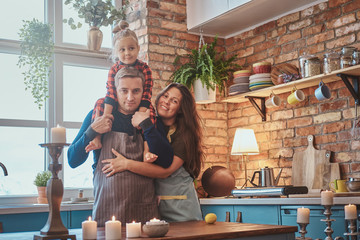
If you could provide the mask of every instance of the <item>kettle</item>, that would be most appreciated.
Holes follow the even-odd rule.
[[[258,187],[272,187],[277,185],[281,174],[282,170],[281,168],[276,178],[275,180],[274,177],[274,173],[273,168],[269,168],[266,166],[265,168],[261,168],[261,170],[259,171],[255,171],[250,182],[253,186]],[[255,184],[254,181],[255,178],[258,173],[258,184]]]

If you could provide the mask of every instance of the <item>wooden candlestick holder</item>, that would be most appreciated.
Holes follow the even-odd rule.
[[[47,183],[47,197],[49,205],[49,214],[47,222],[44,227],[40,231],[40,235],[34,235],[34,240],[39,240],[60,239],[65,240],[69,239],[76,240],[76,235],[68,235],[69,232],[62,222],[60,214],[60,207],[64,191],[62,181],[58,177],[58,172],[62,169],[62,165],[58,161],[64,147],[64,146],[68,146],[71,144],[63,143],[49,143],[45,144],[40,144],[41,147],[46,147],[48,150],[52,160],[48,168],[52,175],[51,179]]]

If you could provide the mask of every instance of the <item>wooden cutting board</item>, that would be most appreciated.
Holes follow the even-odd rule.
[[[340,175],[339,166],[337,163],[330,163],[330,158],[331,152],[327,150],[318,150],[314,148],[314,136],[310,134],[307,138],[308,142],[308,146],[306,150],[301,152],[296,152],[293,157],[292,172],[292,185],[297,186],[308,186],[309,191],[317,189],[329,189],[329,183],[335,179],[340,179]]]
[[[293,64],[287,63],[283,63],[272,67],[271,74],[271,79],[272,81],[275,85],[282,84],[278,82],[278,76],[283,73],[288,74],[297,74],[299,73],[298,68]]]

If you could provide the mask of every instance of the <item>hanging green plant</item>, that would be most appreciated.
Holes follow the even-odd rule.
[[[22,73],[24,77],[25,90],[31,90],[31,93],[39,109],[40,109],[48,96],[48,78],[51,70],[53,51],[54,50],[53,33],[51,25],[40,22],[36,19],[31,20],[33,21],[23,21],[24,24],[19,33],[20,41],[21,53],[17,64],[20,68],[24,69]]]
[[[180,83],[186,86],[190,89],[193,85],[196,79],[200,79],[202,83],[208,90],[210,89],[214,90],[217,85],[220,93],[225,92],[226,83],[229,79],[230,73],[240,69],[242,67],[235,63],[234,62],[237,56],[238,55],[234,55],[227,59],[225,57],[225,52],[218,53],[215,49],[217,42],[218,37],[216,36],[213,41],[210,45],[204,44],[198,49],[192,49],[191,54],[187,54],[185,57],[189,59],[187,63],[183,64],[179,63],[179,59],[178,55],[175,59],[174,64],[177,68],[171,76],[170,79],[171,81]]]

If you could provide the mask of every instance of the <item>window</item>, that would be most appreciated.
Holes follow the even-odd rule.
[[[66,5],[62,6],[62,1],[54,0],[22,0],[18,1],[4,0],[3,6],[0,10],[0,19],[7,24],[3,24],[4,29],[0,33],[0,104],[1,108],[0,115],[0,146],[2,157],[0,161],[5,165],[8,171],[8,176],[4,177],[0,168],[0,196],[27,196],[36,194],[36,187],[32,184],[37,172],[47,169],[50,158],[46,153],[46,149],[39,146],[40,143],[48,142],[50,129],[58,124],[67,128],[67,142],[71,143],[77,134],[82,122],[86,115],[93,107],[97,99],[106,96],[106,83],[108,71],[112,64],[107,53],[102,52],[96,53],[85,51],[87,38],[86,33],[88,27],[85,23],[81,29],[73,30],[62,22],[63,14],[65,19],[69,16],[77,17],[77,13]],[[30,20],[34,18],[44,22],[44,16],[54,20],[53,25],[55,36],[55,45],[54,64],[49,81],[49,98],[44,107],[39,110],[35,104],[29,91],[25,91],[21,70],[16,66],[20,50],[18,33],[23,24],[22,20]],[[92,154],[84,164],[75,169],[69,167],[67,161],[67,147],[65,147],[62,155],[59,160],[63,163],[63,169],[58,176],[63,179],[65,190],[72,188],[92,188],[92,182],[93,172],[91,167],[93,163]],[[111,26],[102,29],[104,36],[102,48],[111,48]],[[16,9],[17,13],[13,14],[9,9]]]

